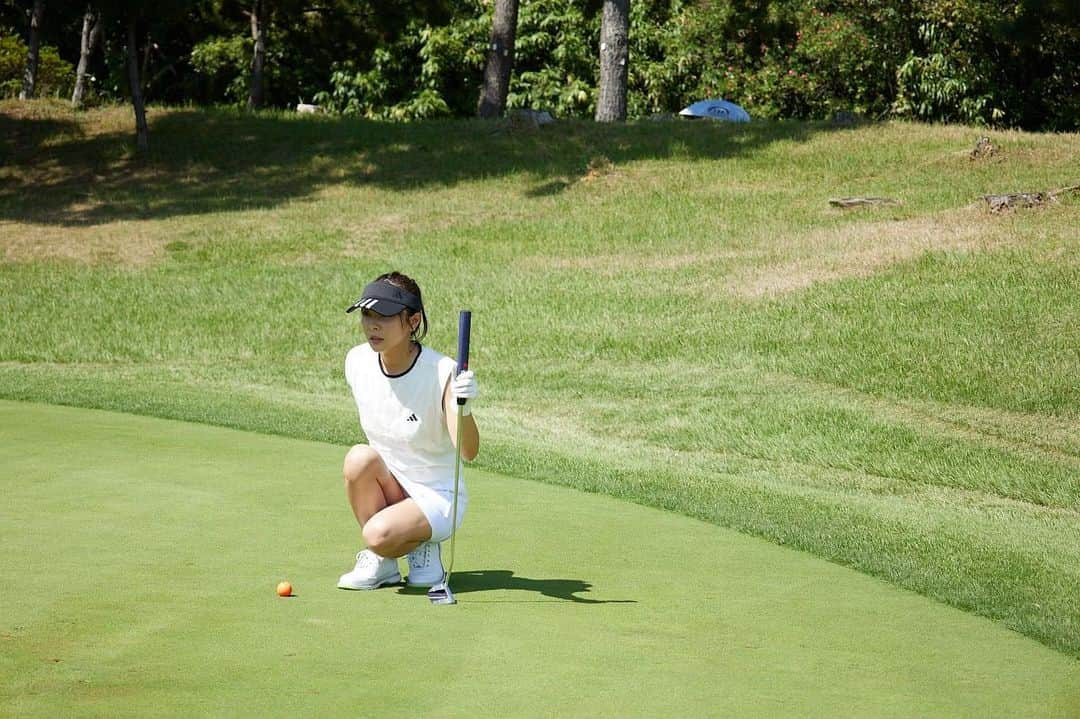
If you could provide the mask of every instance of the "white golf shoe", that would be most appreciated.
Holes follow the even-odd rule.
[[[354,590],[370,590],[386,584],[400,583],[401,579],[396,559],[381,557],[370,550],[365,549],[356,554],[356,563],[354,569],[340,577],[337,586],[338,588]]]
[[[425,542],[419,546],[407,555],[408,563],[408,573],[407,582],[408,586],[414,586],[429,587],[443,581],[444,570],[441,560],[440,544],[435,542]]]

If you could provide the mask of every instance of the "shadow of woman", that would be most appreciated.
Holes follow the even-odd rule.
[[[554,599],[587,604],[628,603],[636,603],[636,600],[599,600],[576,596],[591,590],[592,585],[586,581],[570,579],[537,579],[515,576],[511,570],[478,570],[454,572],[449,583],[455,595],[478,592],[501,590],[509,590],[529,592]],[[538,599],[506,600],[507,601],[542,601]]]

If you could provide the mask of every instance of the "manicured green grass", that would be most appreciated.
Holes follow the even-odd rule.
[[[1080,325],[1080,207],[1074,195],[1041,209],[990,216],[979,198],[983,193],[1060,188],[1078,183],[1080,136],[989,133],[1002,154],[976,163],[966,155],[982,131],[888,123],[842,130],[815,124],[640,123],[617,128],[564,122],[535,133],[515,133],[496,123],[440,122],[404,126],[269,114],[252,117],[221,111],[155,110],[150,159],[134,160],[123,110],[71,115],[50,106],[0,106],[7,161],[0,169],[0,298],[0,396],[124,410],[346,444],[360,437],[341,373],[341,359],[360,334],[343,309],[372,275],[397,267],[419,278],[432,312],[431,346],[451,352],[458,308],[474,309],[474,367],[481,379],[482,467],[666,508],[806,550],[996,621],[1076,657],[1080,653]],[[901,200],[898,206],[844,212],[827,206],[828,197],[877,194]]]
[[[568,716],[910,717],[1003,716],[1071,719],[1080,705],[1080,669],[1074,660],[1003,627],[816,558],[686,517],[540,483],[467,470],[471,503],[458,540],[454,577],[457,606],[432,607],[423,591],[390,587],[369,593],[335,589],[337,574],[349,568],[359,537],[336,471],[343,447],[91,410],[0,401],[0,463],[6,500],[0,509],[0,580],[6,591],[0,623],[0,714],[16,716],[376,716],[505,717]],[[286,577],[295,585],[295,597],[281,600],[273,590]]]

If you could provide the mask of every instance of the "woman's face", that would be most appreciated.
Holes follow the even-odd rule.
[[[409,342],[411,334],[419,323],[420,319],[419,313],[413,316],[411,324],[407,316],[407,311],[403,311],[397,315],[389,316],[383,316],[369,309],[362,309],[362,328],[371,348],[377,352],[383,352]]]

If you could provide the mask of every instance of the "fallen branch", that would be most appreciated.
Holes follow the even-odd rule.
[[[1028,193],[1011,193],[995,195],[984,195],[983,198],[987,203],[991,212],[995,213],[1018,207],[1032,207],[1039,206],[1047,202],[1057,202],[1060,195],[1080,191],[1080,184],[1051,191]]]
[[[1013,193],[997,195],[984,195],[983,198],[988,204],[990,212],[996,213],[1001,211],[1018,207],[1034,207],[1043,204],[1049,197],[1048,193],[1040,192],[1035,193]]]
[[[900,204],[898,201],[890,198],[874,197],[852,197],[848,198],[834,198],[829,200],[830,205],[843,208],[859,206],[888,205],[896,205]]]

